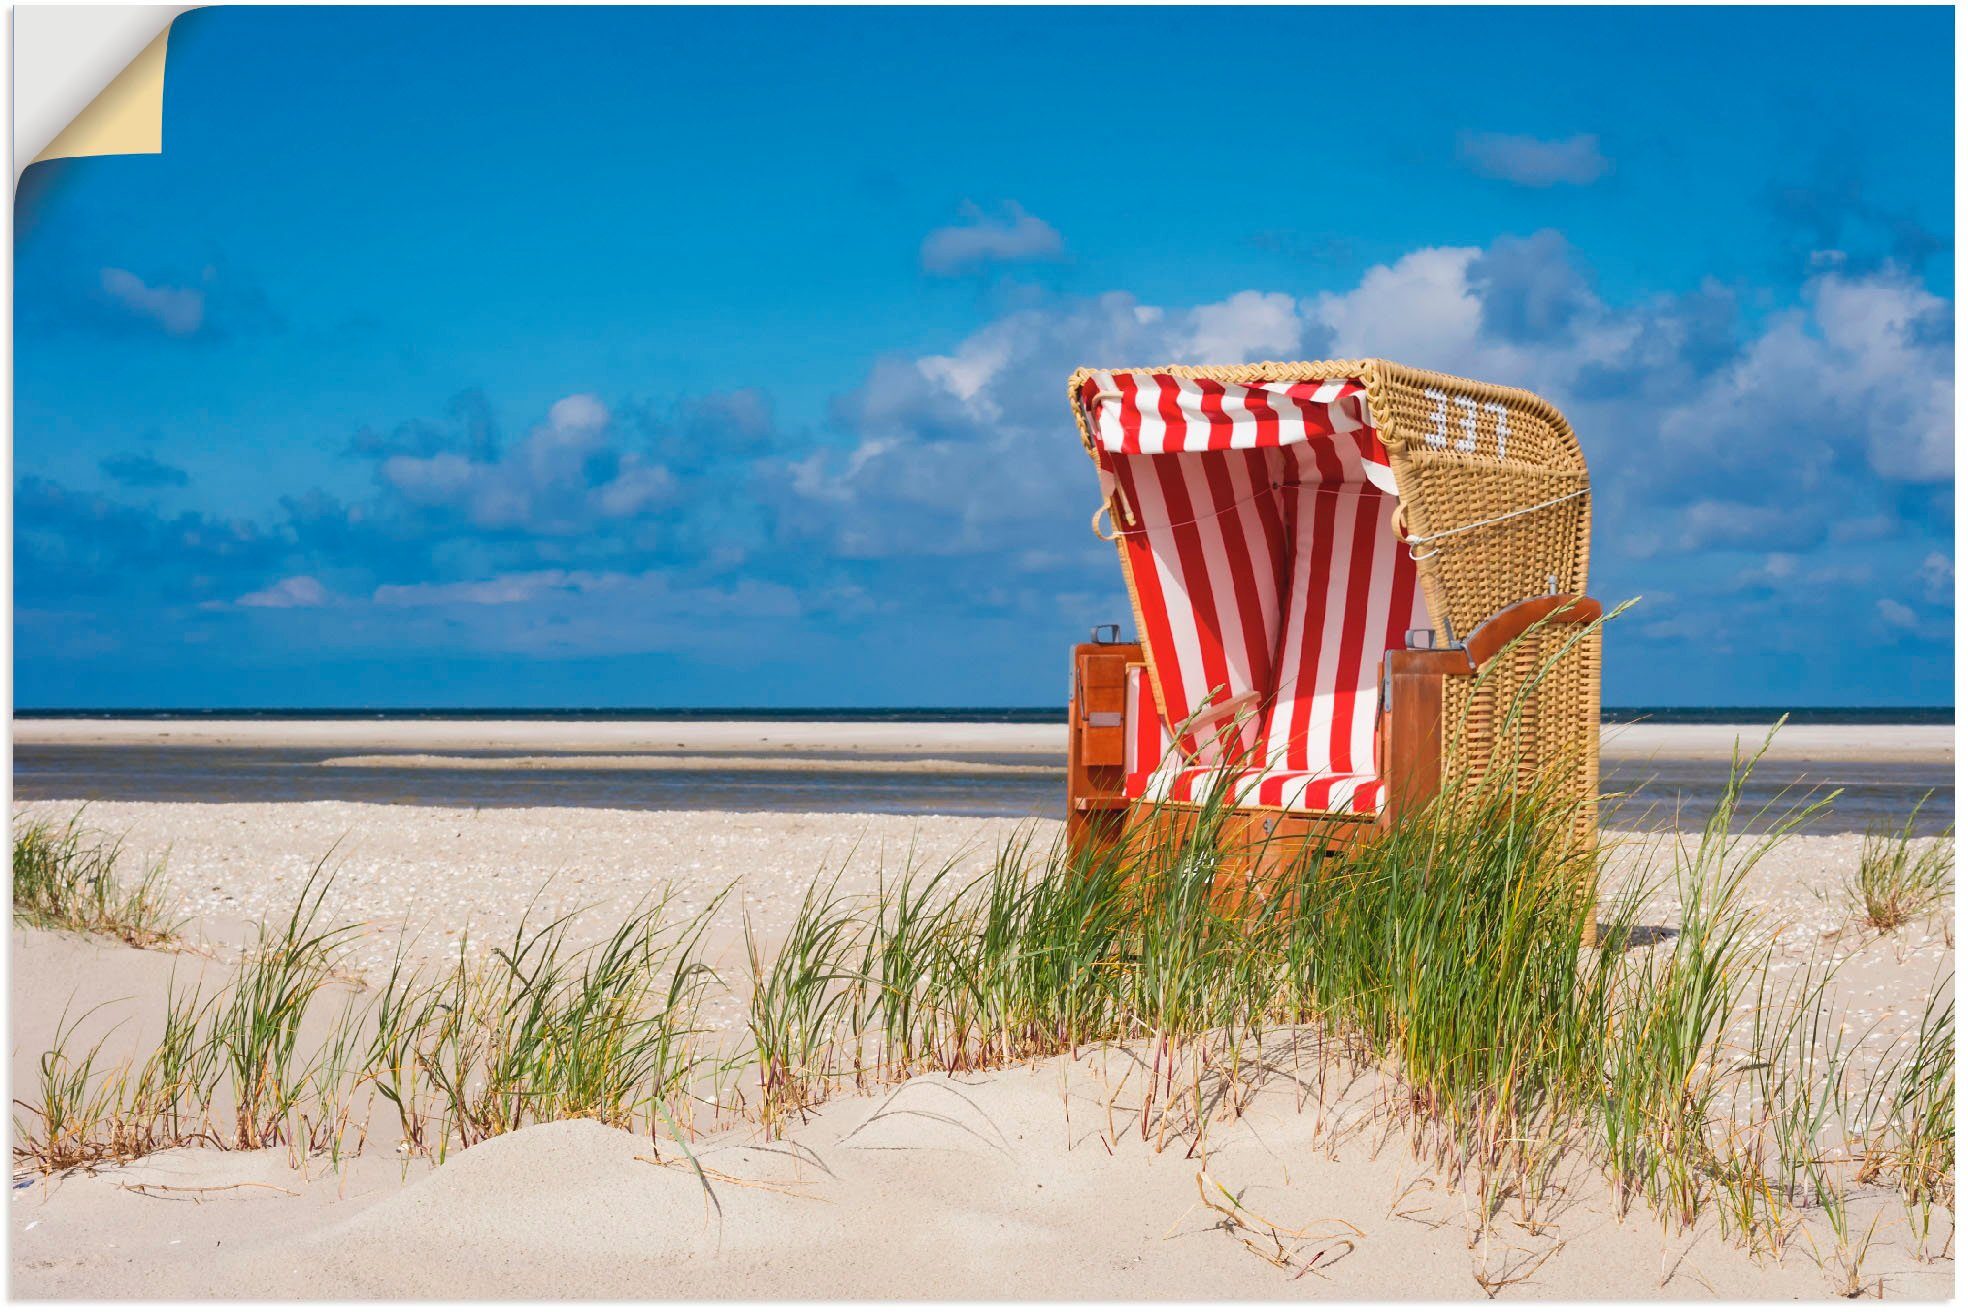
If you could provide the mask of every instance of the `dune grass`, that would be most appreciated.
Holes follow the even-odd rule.
[[[574,945],[568,917],[526,918],[507,940],[422,967],[402,956],[373,987],[353,988],[339,966],[351,932],[323,916],[330,876],[318,868],[289,917],[268,924],[226,984],[211,995],[171,992],[162,1043],[140,1063],[111,1066],[66,1023],[16,1124],[17,1155],[44,1172],[126,1158],[178,1142],[358,1152],[379,1113],[405,1153],[434,1157],[532,1123],[581,1116],[665,1136],[732,1112],[723,1078],[743,1067],[754,1079],[742,1110],[776,1134],[833,1091],[938,1071],[962,1073],[1118,1045],[1141,1058],[1139,1137],[1206,1156],[1209,1121],[1238,1114],[1289,1046],[1300,1086],[1370,1070],[1392,1090],[1382,1109],[1451,1180],[1476,1189],[1486,1218],[1507,1198],[1534,1215],[1561,1160],[1593,1164],[1617,1199],[1684,1228],[1708,1214],[1752,1250],[1781,1253],[1807,1210],[1821,1215],[1834,1239],[1823,1260],[1841,1287],[1859,1288],[1872,1232],[1849,1221],[1853,1189],[1892,1189],[1922,1244],[1953,1205],[1953,1012],[1948,981],[1897,1059],[1865,1066],[1829,1003],[1829,963],[1783,978],[1743,884],[1759,859],[1830,798],[1746,817],[1737,812],[1756,754],[1736,759],[1721,802],[1698,830],[1669,837],[1622,888],[1594,892],[1605,852],[1581,831],[1559,785],[1498,770],[1343,852],[1273,844],[1242,825],[1225,795],[1133,827],[1123,842],[1082,853],[1012,841],[975,878],[911,863],[868,895],[845,892],[838,873],[811,886],[776,944],[746,918],[744,981],[720,980],[704,957],[711,907],[683,917],[658,895],[597,944]],[[705,1007],[731,984],[743,990],[742,1030],[717,1041]],[[1640,922],[1645,906],[1676,905],[1675,929],[1655,939]]]
[[[1136,1047],[1151,1075],[1141,1099],[1140,1137],[1165,1143],[1181,1101],[1193,1136],[1211,1108],[1233,1115],[1265,1066],[1251,1058],[1280,1036],[1317,1035],[1318,1061],[1380,1071],[1404,1092],[1390,1107],[1411,1126],[1415,1146],[1492,1202],[1511,1195],[1534,1210],[1561,1155],[1595,1161],[1624,1208],[1639,1203],[1680,1228],[1710,1214],[1750,1248],[1779,1252],[1811,1208],[1841,1237],[1825,1265],[1858,1272],[1868,1236],[1843,1232],[1848,1190],[1890,1178],[1914,1217],[1952,1203],[1952,1009],[1937,1002],[1904,1060],[1864,1071],[1828,1000],[1829,965],[1780,982],[1768,928],[1742,891],[1757,862],[1832,798],[1738,813],[1758,753],[1738,754],[1719,805],[1694,832],[1674,835],[1627,886],[1596,898],[1592,885],[1604,852],[1581,839],[1558,786],[1498,773],[1343,853],[1271,852],[1236,827],[1227,798],[1209,797],[1178,825],[1140,824],[1115,848],[1080,854],[1008,846],[984,875],[960,884],[949,869],[906,873],[858,904],[830,884],[808,895],[779,958],[754,956],[751,1003],[767,1087],[790,1071],[799,1095],[772,1103],[771,1127],[838,1086],[932,1070],[965,1072],[1114,1044]],[[1654,947],[1638,921],[1656,894],[1678,906],[1678,924]]]
[[[380,985],[367,987],[346,969],[346,951],[357,930],[324,915],[333,880],[324,860],[308,877],[288,915],[265,923],[217,991],[167,989],[160,1041],[141,1059],[108,1060],[109,1034],[79,1042],[84,1016],[61,1022],[33,1095],[16,1100],[15,1155],[43,1173],[130,1159],[164,1148],[191,1145],[246,1149],[278,1146],[339,1157],[366,1144],[373,1115],[394,1116],[400,1152],[442,1159],[450,1149],[543,1121],[583,1117],[659,1133],[685,1123],[700,1079],[726,1060],[703,1043],[702,1005],[718,981],[702,954],[702,931],[717,905],[680,917],[660,895],[635,910],[599,943],[571,943],[568,916],[517,928],[510,940],[481,955],[466,949],[433,967],[412,965],[402,955]]]
[[[1954,844],[1951,824],[1939,837],[1923,841],[1913,837],[1918,816],[1927,799],[1923,798],[1901,826],[1872,826],[1866,832],[1857,869],[1847,879],[1842,890],[1847,904],[1860,923],[1881,932],[1891,932],[1934,910],[1951,891],[1954,868]]]
[[[118,873],[123,849],[120,840],[83,827],[80,812],[61,824],[45,819],[15,822],[13,845],[13,914],[16,921],[30,926],[112,936],[138,948],[169,942],[179,927],[167,910],[162,862],[154,863],[131,880]]]
[[[85,1049],[75,1042],[75,1029],[85,1015],[72,1021],[65,1013],[57,1023],[53,1046],[39,1058],[36,1085],[39,1103],[16,1102],[30,1113],[29,1118],[15,1117],[15,1155],[43,1173],[62,1171],[118,1156],[124,1146],[112,1130],[115,1112],[125,1093],[123,1078],[102,1074],[102,1038]]]

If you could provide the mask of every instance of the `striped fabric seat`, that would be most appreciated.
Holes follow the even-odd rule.
[[[1126,716],[1125,794],[1133,798],[1196,804],[1209,799],[1213,788],[1222,787],[1236,805],[1314,812],[1377,813],[1384,801],[1384,786],[1372,773],[1337,774],[1308,769],[1300,770],[1188,765],[1172,753],[1173,739],[1161,717],[1144,667],[1136,666],[1127,671]]]
[[[1151,677],[1131,681],[1127,790],[1131,796],[1194,802],[1226,767],[1236,773],[1232,787],[1245,804],[1306,811],[1376,814],[1384,797],[1374,755],[1378,665],[1384,651],[1403,645],[1405,631],[1430,624],[1412,560],[1394,532],[1392,475],[1357,379],[1235,385],[1155,373],[1093,373],[1081,390],[1105,486],[1113,501]]]
[[[1212,788],[1223,786],[1225,799],[1235,806],[1271,808],[1320,813],[1377,814],[1383,802],[1384,785],[1374,775],[1336,775],[1307,772],[1254,770],[1230,771],[1226,779],[1220,767],[1193,767],[1182,770],[1161,770],[1127,778],[1128,795],[1140,799],[1199,804],[1210,798]]]

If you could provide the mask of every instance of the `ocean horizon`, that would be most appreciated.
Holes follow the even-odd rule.
[[[13,719],[110,720],[131,719],[308,721],[312,720],[443,721],[502,720],[533,721],[686,721],[1045,724],[1065,721],[1063,706],[841,707],[599,707],[65,707],[16,709]],[[1602,708],[1602,723],[1716,724],[1769,723],[1782,716],[1799,725],[1953,725],[1956,711],[1950,706],[1609,706]]]

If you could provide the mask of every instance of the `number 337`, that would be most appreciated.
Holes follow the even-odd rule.
[[[1457,452],[1473,453],[1477,450],[1478,412],[1487,411],[1494,415],[1496,423],[1496,454],[1499,459],[1505,458],[1508,435],[1507,411],[1501,403],[1493,402],[1480,403],[1469,397],[1451,394],[1436,388],[1426,388],[1423,393],[1431,403],[1425,440],[1433,447],[1444,448],[1449,446],[1449,411],[1452,406],[1456,411],[1457,424],[1460,434],[1453,447]]]

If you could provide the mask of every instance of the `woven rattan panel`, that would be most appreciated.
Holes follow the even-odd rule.
[[[1445,747],[1445,777],[1475,782],[1497,768],[1512,771],[1520,787],[1531,788],[1541,772],[1562,797],[1583,799],[1579,821],[1580,838],[1589,838],[1596,827],[1601,632],[1598,626],[1563,624],[1536,627],[1490,662],[1480,677],[1445,679],[1442,728]]]
[[[1590,533],[1590,492],[1586,468],[1569,426],[1553,407],[1531,393],[1377,361],[1368,397],[1401,492],[1405,532],[1411,538],[1424,591],[1441,637],[1464,636],[1506,605],[1551,591],[1585,593]]]

